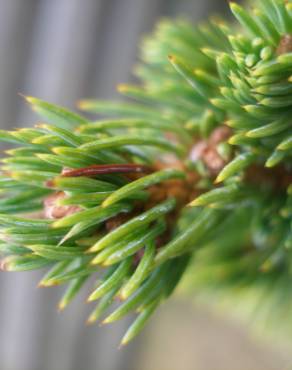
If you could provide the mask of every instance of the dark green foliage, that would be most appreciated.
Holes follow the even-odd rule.
[[[22,129],[10,132],[0,131],[0,139],[17,145],[2,161],[0,181],[0,204],[1,250],[5,256],[1,266],[8,271],[29,270],[51,265],[50,270],[40,282],[41,286],[69,284],[58,308],[63,309],[76,295],[90,276],[95,275],[97,280],[87,301],[100,300],[87,321],[91,324],[102,317],[116,296],[123,301],[117,309],[104,319],[105,323],[116,321],[134,310],[139,314],[122,341],[124,345],[135,336],[158,305],[171,294],[190,264],[194,270],[192,280],[198,290],[219,296],[221,292],[229,292],[229,296],[250,297],[254,305],[260,303],[264,310],[271,305],[281,305],[281,313],[292,311],[291,275],[292,219],[292,120],[292,5],[283,0],[259,0],[255,9],[244,8],[231,2],[231,10],[241,25],[229,25],[218,19],[195,27],[183,21],[162,21],[153,36],[145,40],[142,49],[142,60],[135,72],[142,82],[140,86],[123,85],[118,88],[123,95],[138,101],[125,103],[85,100],[78,103],[81,110],[99,115],[99,121],[93,121],[59,107],[32,97],[25,98],[44,122],[31,129]],[[88,176],[85,167],[100,165],[105,172]],[[68,168],[84,170],[83,175],[73,175]],[[124,167],[126,172],[110,169],[114,164],[117,169]],[[127,170],[129,163],[135,170]]]

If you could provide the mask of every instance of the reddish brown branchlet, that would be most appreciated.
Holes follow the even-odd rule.
[[[207,140],[201,140],[196,143],[192,148],[190,152],[189,158],[193,161],[202,160],[208,169],[211,175],[216,176],[223,168],[227,163],[226,159],[222,158],[217,149],[217,145],[227,140],[231,136],[232,132],[230,128],[226,126],[220,126],[214,130],[210,136]]]
[[[290,34],[286,34],[281,37],[281,38],[278,46],[276,52],[277,55],[279,55],[287,53],[292,52],[292,35]]]
[[[44,199],[44,217],[50,219],[57,219],[62,218],[69,215],[77,212],[81,210],[81,208],[77,206],[71,205],[67,206],[63,205],[58,205],[58,201],[65,198],[65,196],[66,196],[64,192],[60,191],[61,192],[57,192],[50,195]]]
[[[153,170],[148,166],[136,164],[109,164],[107,165],[93,165],[86,167],[75,169],[66,169],[68,168],[63,169],[62,174],[63,177],[93,177],[99,175],[106,174],[139,173],[149,173]]]

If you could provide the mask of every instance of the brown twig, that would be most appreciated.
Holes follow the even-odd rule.
[[[63,177],[89,177],[103,174],[134,173],[149,173],[154,171],[149,166],[134,164],[111,164],[107,165],[93,165],[86,167],[75,169],[63,169],[62,174]]]

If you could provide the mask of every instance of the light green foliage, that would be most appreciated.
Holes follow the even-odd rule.
[[[134,71],[141,81],[139,86],[121,85],[118,90],[131,100],[126,103],[89,100],[79,101],[79,108],[85,112],[97,114],[99,119],[95,121],[32,97],[26,97],[27,101],[44,122],[32,128],[7,132],[0,129],[0,140],[15,145],[2,160],[0,183],[0,251],[5,255],[1,266],[8,271],[28,270],[51,266],[49,271],[40,282],[41,286],[69,284],[58,308],[64,309],[93,274],[98,281],[91,290],[88,301],[100,300],[87,321],[93,323],[105,314],[115,298],[123,300],[117,309],[104,318],[104,324],[116,321],[134,310],[139,314],[121,342],[127,344],[140,330],[158,305],[172,293],[189,265],[194,269],[192,279],[198,291],[214,294],[220,301],[220,293],[227,293],[236,300],[247,297],[256,306],[261,308],[281,306],[280,312],[290,312],[290,324],[292,307],[291,273],[292,223],[292,117],[292,48],[280,53],[278,48],[284,37],[292,37],[292,5],[284,0],[258,0],[252,9],[231,2],[231,9],[238,23],[229,25],[218,18],[194,27],[186,22],[162,20],[153,35],[145,40],[142,46],[141,62]],[[230,127],[231,136],[214,145],[225,164],[215,176],[201,158],[192,158],[189,154],[194,143],[207,143],[216,128]],[[105,172],[89,177],[65,176],[64,169],[78,169],[94,165],[128,165],[152,168],[152,174],[142,172],[134,179],[122,173]],[[170,184],[183,184],[191,173],[199,173],[200,179],[188,184],[190,194],[194,194],[191,202],[182,201],[170,192],[154,202],[151,191],[162,191]],[[50,196],[63,213],[55,219],[48,218],[42,211]],[[117,220],[116,227],[109,227],[109,221]],[[156,163],[169,163],[161,168]]]

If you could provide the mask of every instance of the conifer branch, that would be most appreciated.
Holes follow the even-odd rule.
[[[291,312],[292,184],[292,120],[292,5],[284,0],[258,0],[253,9],[230,2],[231,10],[237,20],[235,25],[216,19],[195,27],[181,20],[160,22],[154,34],[143,42],[141,62],[134,72],[141,80],[140,86],[120,85],[119,92],[130,99],[126,103],[90,100],[79,101],[79,110],[99,116],[96,121],[33,97],[25,98],[43,122],[34,127],[0,132],[0,140],[16,145],[2,159],[0,182],[0,250],[5,255],[1,264],[2,269],[9,271],[31,270],[46,267],[51,268],[40,282],[40,286],[68,284],[58,309],[64,309],[78,293],[89,276],[95,275],[96,283],[89,295],[88,302],[99,300],[87,323],[93,323],[102,318],[105,324],[115,321],[136,310],[138,316],[122,340],[122,345],[127,344],[142,328],[157,306],[171,294],[189,267],[194,269],[194,282],[203,292],[226,291],[232,295],[236,287],[241,293],[256,292],[254,302],[264,291],[278,304]],[[121,298],[121,304],[115,311],[104,317],[114,298]]]

